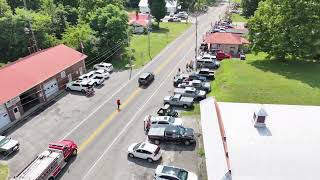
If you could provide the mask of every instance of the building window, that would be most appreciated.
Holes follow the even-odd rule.
[[[65,78],[66,76],[66,75],[65,71],[62,71],[61,74],[61,78]]]

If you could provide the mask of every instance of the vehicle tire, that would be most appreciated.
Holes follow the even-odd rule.
[[[67,91],[71,91],[71,90],[68,86],[66,89]]]
[[[81,91],[84,95],[86,92],[83,88]]]
[[[159,146],[160,142],[159,140],[155,140],[154,142],[157,146],[158,144]]]
[[[72,153],[72,156],[77,156],[77,149],[74,149]]]
[[[51,177],[47,180],[54,180],[56,178],[53,177]]]
[[[127,155],[131,158],[134,158],[134,155],[131,153],[130,153]]]
[[[153,161],[153,159],[149,158],[147,158],[147,161],[150,163],[154,162]]]
[[[94,85],[95,87],[99,85],[95,82]]]
[[[186,145],[190,145],[190,140],[189,142],[188,140],[183,143]]]
[[[184,109],[188,109],[188,105],[184,104],[183,107]]]
[[[163,104],[165,105],[171,105],[167,102],[165,103]]]

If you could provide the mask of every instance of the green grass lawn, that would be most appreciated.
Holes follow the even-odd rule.
[[[237,3],[241,3],[241,0],[232,0],[232,2]]]
[[[155,30],[151,33],[150,38],[151,46],[151,50],[150,52],[151,58],[149,56],[148,49],[148,35],[133,35],[131,42],[130,48],[134,49],[134,59],[133,63],[135,64],[135,68],[138,68],[142,66],[150,61],[150,59],[155,57],[159,52],[180,35],[191,26],[191,24],[181,23],[169,23],[163,22],[159,24],[161,25],[159,30]]]
[[[245,17],[238,14],[235,14],[233,13],[231,18],[233,22],[245,22],[246,23],[248,21]]]
[[[247,55],[247,61],[229,60],[222,61],[221,67],[216,74],[216,80],[212,83],[213,87],[213,91],[210,95],[215,96],[218,101],[229,102],[258,103],[283,104],[315,105],[320,105],[320,81],[319,77],[320,67],[320,63],[296,61],[290,60],[285,62],[276,60],[266,60],[266,54],[261,53],[257,55]]]
[[[5,65],[5,63],[0,63],[0,67]]]
[[[8,171],[8,166],[3,164],[0,164],[0,180],[6,180],[8,176],[9,170]]]

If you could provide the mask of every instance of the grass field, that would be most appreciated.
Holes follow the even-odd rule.
[[[231,16],[233,22],[247,22],[247,19],[244,17],[238,14],[232,14],[232,18]]]
[[[217,72],[216,76],[216,80],[212,83],[213,87],[213,92],[209,95],[214,95],[218,101],[229,102],[259,103],[282,104],[316,105],[320,105],[320,81],[319,77],[320,67],[320,63],[296,61],[289,61],[285,62],[276,60],[266,60],[266,54],[261,53],[257,55],[248,55],[246,61],[232,60],[223,61],[221,67]]]
[[[232,0],[232,2],[239,3],[241,3],[241,0]]]
[[[145,64],[150,61],[150,59],[155,57],[159,52],[191,26],[191,24],[181,23],[167,23],[163,22],[159,24],[161,25],[159,30],[155,30],[151,33],[150,38],[151,46],[151,50],[150,52],[151,58],[149,57],[148,48],[148,35],[133,35],[130,47],[135,50],[134,51],[134,59],[133,63],[135,64],[135,68],[141,67]]]
[[[8,171],[8,166],[3,164],[0,164],[0,180],[6,180],[8,176],[9,170]]]

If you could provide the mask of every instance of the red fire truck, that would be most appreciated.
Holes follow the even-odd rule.
[[[40,154],[35,157],[21,172],[12,179],[17,180],[54,180],[55,178],[66,164],[68,159],[73,156],[77,155],[77,146],[73,141],[69,140],[63,140],[56,143],[49,144],[49,148]]]

